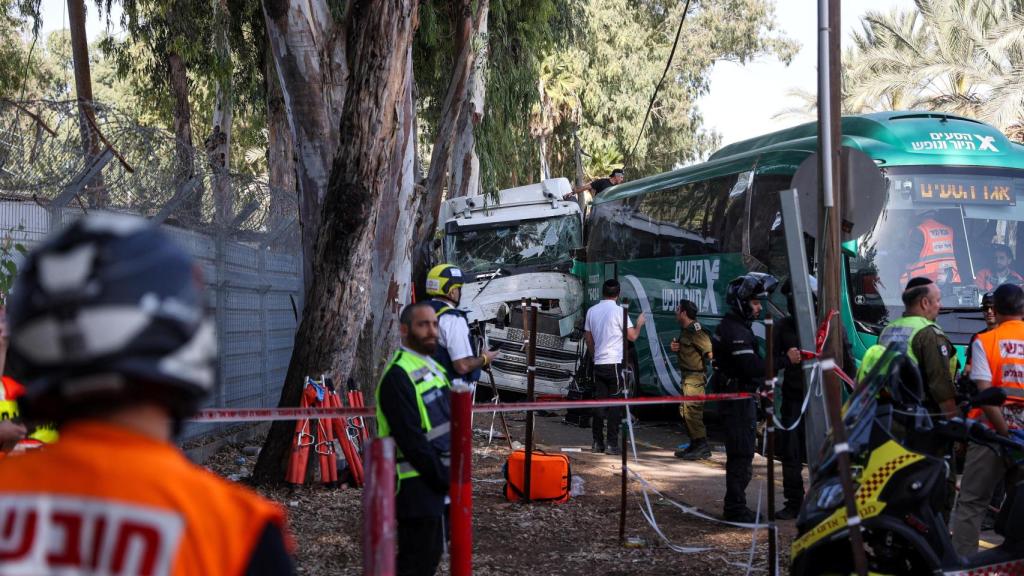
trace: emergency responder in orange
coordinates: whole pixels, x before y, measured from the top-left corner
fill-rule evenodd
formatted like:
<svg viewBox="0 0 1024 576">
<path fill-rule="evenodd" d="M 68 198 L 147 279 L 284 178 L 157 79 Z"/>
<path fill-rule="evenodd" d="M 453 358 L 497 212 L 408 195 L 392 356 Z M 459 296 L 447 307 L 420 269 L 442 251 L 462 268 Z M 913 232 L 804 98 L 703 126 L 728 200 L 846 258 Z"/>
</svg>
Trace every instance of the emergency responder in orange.
<svg viewBox="0 0 1024 576">
<path fill-rule="evenodd" d="M 1013 283 L 1019 285 L 1024 285 L 1024 277 L 1012 269 L 1013 255 L 1011 249 L 1003 244 L 993 244 L 992 248 L 993 258 L 993 267 L 983 269 L 978 272 L 975 282 L 978 287 L 986 291 L 992 291 L 1000 285 L 1006 283 Z"/>
<path fill-rule="evenodd" d="M 1024 289 L 1014 284 L 1003 284 L 994 291 L 994 307 L 998 324 L 994 329 L 978 334 L 973 346 L 971 377 L 979 391 L 995 386 L 1003 388 L 1007 396 L 1004 406 L 989 406 L 973 409 L 967 414 L 969 418 L 982 419 L 999 434 L 1006 436 L 1010 430 L 1024 430 Z M 971 443 L 968 447 L 953 533 L 953 542 L 958 555 L 968 555 L 977 552 L 979 529 L 996 486 L 1008 471 L 1001 455 L 982 445 Z M 1015 484 L 1007 480 L 1008 487 Z"/>
<path fill-rule="evenodd" d="M 961 279 L 958 270 L 954 245 L 955 235 L 953 228 L 936 220 L 933 215 L 925 214 L 925 218 L 920 222 L 912 232 L 911 246 L 918 247 L 917 258 L 908 264 L 899 283 L 904 284 L 912 277 L 926 277 L 939 284 L 954 283 L 959 283 Z"/>
<path fill-rule="evenodd" d="M 212 324 L 205 318 L 200 269 L 167 235 L 140 218 L 98 213 L 83 218 L 33 251 L 19 275 L 8 312 L 12 337 L 8 361 L 12 375 L 26 386 L 19 406 L 28 418 L 56 421 L 62 439 L 51 447 L 0 461 L 0 510 L 6 518 L 1 574 L 148 574 L 193 575 L 294 574 L 283 512 L 278 506 L 189 462 L 171 440 L 214 387 L 215 336 Z"/>
</svg>

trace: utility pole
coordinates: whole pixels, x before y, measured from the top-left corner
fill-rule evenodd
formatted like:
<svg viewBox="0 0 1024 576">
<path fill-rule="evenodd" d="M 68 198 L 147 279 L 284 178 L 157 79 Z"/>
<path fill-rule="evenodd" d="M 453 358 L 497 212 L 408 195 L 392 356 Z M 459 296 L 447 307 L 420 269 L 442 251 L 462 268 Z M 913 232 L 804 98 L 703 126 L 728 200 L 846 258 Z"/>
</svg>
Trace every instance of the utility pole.
<svg viewBox="0 0 1024 576">
<path fill-rule="evenodd" d="M 88 51 L 88 43 L 85 26 L 85 9 L 84 0 L 67 0 L 75 83 L 79 113 L 79 123 L 85 161 L 85 165 L 89 166 L 99 155 L 99 136 L 96 131 L 96 122 L 91 82 L 91 76 Z M 103 207 L 106 203 L 106 191 L 103 185 L 101 176 L 97 176 L 93 181 L 87 184 L 87 195 L 91 207 Z"/>
<path fill-rule="evenodd" d="M 818 263 L 819 278 L 822 291 L 819 318 L 827 318 L 830 310 L 840 310 L 841 270 L 841 173 L 841 56 L 840 43 L 841 39 L 840 0 L 819 0 L 819 88 L 818 103 L 819 123 L 818 136 L 822 208 L 821 212 L 823 231 L 818 236 L 820 246 L 818 253 L 824 256 Z M 823 390 L 844 499 L 854 571 L 860 576 L 866 575 L 867 567 L 859 516 L 854 496 L 849 449 L 846 440 L 846 430 L 841 414 L 841 385 L 834 370 L 825 370 Z M 841 366 L 843 355 L 841 317 L 831 323 L 822 356 Z"/>
</svg>

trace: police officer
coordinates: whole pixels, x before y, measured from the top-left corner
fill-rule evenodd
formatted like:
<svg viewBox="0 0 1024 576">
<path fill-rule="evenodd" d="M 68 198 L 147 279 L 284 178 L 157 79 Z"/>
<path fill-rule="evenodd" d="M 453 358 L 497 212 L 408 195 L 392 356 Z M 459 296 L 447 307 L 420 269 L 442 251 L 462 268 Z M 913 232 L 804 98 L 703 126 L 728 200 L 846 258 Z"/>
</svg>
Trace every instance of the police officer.
<svg viewBox="0 0 1024 576">
<path fill-rule="evenodd" d="M 51 446 L 0 462 L 0 508 L 15 530 L 6 534 L 2 574 L 293 574 L 283 511 L 276 505 L 189 462 L 173 443 L 173 435 L 214 389 L 215 335 L 213 325 L 205 318 L 199 268 L 169 237 L 140 218 L 96 213 L 83 218 L 32 252 L 19 274 L 8 313 L 12 337 L 8 359 L 11 372 L 26 388 L 18 404 L 28 419 L 58 422 L 61 439 Z"/>
<path fill-rule="evenodd" d="M 429 302 L 437 317 L 439 334 L 437 346 L 433 356 L 444 369 L 449 381 L 454 384 L 458 379 L 472 384 L 480 379 L 481 368 L 490 364 L 498 352 L 490 351 L 476 351 L 473 345 L 467 320 L 464 312 L 458 310 L 464 278 L 462 271 L 457 267 L 450 264 L 439 264 L 429 271 L 426 282 L 426 293 L 432 297 Z"/>
<path fill-rule="evenodd" d="M 728 284 L 726 301 L 730 309 L 717 328 L 713 340 L 713 353 L 720 380 L 728 383 L 726 387 L 732 391 L 753 392 L 764 378 L 764 360 L 758 351 L 751 325 L 761 315 L 762 300 L 768 297 L 778 283 L 774 276 L 758 273 L 748 273 L 733 280 Z M 752 477 L 752 463 L 755 450 L 757 410 L 754 398 L 721 402 L 720 409 L 726 428 L 726 494 L 724 500 L 724 519 L 736 522 L 754 522 L 755 514 L 746 505 L 745 491 Z"/>
<path fill-rule="evenodd" d="M 441 366 L 431 357 L 438 345 L 438 323 L 431 305 L 425 302 L 405 306 L 400 316 L 401 348 L 396 351 L 386 368 L 376 391 L 378 436 L 392 436 L 395 442 L 398 478 L 396 509 L 398 525 L 398 545 L 397 574 L 402 575 L 434 575 L 443 550 L 445 502 L 449 487 L 450 415 L 449 398 L 449 383 Z"/>
<path fill-rule="evenodd" d="M 705 395 L 706 366 L 712 358 L 712 350 L 711 339 L 707 331 L 703 330 L 697 319 L 698 309 L 694 302 L 687 300 L 681 300 L 677 308 L 676 317 L 681 327 L 680 336 L 671 342 L 671 351 L 677 353 L 682 378 L 683 394 L 687 396 Z M 698 460 L 710 458 L 711 452 L 706 436 L 706 431 L 703 420 L 703 402 L 684 402 L 679 406 L 679 411 L 684 420 L 690 440 L 690 445 L 684 450 L 677 450 L 674 456 L 687 460 Z"/>
</svg>

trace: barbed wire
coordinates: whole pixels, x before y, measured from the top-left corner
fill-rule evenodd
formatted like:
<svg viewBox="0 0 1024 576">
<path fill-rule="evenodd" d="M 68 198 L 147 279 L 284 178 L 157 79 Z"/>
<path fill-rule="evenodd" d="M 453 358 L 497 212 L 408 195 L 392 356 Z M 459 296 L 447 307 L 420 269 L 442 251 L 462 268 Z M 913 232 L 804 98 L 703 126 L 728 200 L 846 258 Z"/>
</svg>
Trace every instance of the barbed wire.
<svg viewBox="0 0 1024 576">
<path fill-rule="evenodd" d="M 244 241 L 250 240 L 294 247 L 298 242 L 297 193 L 271 186 L 265 177 L 212 167 L 202 146 L 179 141 L 167 130 L 147 125 L 109 105 L 97 102 L 38 100 L 19 101 L 0 99 L 0 199 L 11 201 L 31 201 L 47 207 L 76 206 L 83 210 L 106 209 L 130 212 L 168 224 L 209 233 L 226 233 Z"/>
</svg>

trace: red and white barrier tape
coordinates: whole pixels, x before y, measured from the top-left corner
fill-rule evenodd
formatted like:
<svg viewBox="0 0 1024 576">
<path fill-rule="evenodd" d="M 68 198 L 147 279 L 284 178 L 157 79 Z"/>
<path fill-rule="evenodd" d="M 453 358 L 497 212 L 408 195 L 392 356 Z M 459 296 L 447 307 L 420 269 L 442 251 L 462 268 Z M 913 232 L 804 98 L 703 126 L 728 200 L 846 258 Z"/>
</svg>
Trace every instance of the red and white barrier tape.
<svg viewBox="0 0 1024 576">
<path fill-rule="evenodd" d="M 374 417 L 375 407 L 339 407 L 335 408 L 321 407 L 289 408 L 215 408 L 202 410 L 189 420 L 193 422 L 208 423 L 285 421 L 322 418 Z M 669 404 L 677 404 L 683 402 L 701 402 L 745 399 L 755 397 L 750 393 L 722 393 L 701 395 L 660 397 L 620 398 L 593 400 L 531 402 L 494 404 L 479 404 L 473 406 L 473 413 L 511 412 L 581 408 Z"/>
</svg>

